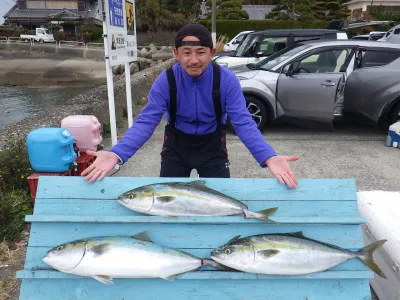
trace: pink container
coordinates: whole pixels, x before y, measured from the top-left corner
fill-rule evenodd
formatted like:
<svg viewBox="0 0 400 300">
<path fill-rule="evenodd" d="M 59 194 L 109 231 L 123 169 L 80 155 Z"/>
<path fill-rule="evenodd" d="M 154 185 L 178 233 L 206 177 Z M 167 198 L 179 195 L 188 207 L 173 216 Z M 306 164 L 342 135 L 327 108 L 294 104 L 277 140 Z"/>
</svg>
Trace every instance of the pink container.
<svg viewBox="0 0 400 300">
<path fill-rule="evenodd" d="M 76 141 L 76 145 L 80 151 L 87 151 L 85 150 L 97 151 L 97 146 L 102 142 L 102 138 L 100 134 L 100 129 L 101 125 L 96 117 L 92 115 L 74 115 L 66 117 L 62 120 L 61 125 L 62 128 L 67 128 L 72 134 Z"/>
</svg>

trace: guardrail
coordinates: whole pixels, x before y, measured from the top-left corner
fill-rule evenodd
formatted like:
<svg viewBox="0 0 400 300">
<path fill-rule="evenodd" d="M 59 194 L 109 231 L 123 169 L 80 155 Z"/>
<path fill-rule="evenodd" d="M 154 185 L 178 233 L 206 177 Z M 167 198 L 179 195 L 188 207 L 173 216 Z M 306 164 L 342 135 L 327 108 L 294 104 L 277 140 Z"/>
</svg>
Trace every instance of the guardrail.
<svg viewBox="0 0 400 300">
<path fill-rule="evenodd" d="M 60 40 L 58 43 L 58 47 L 61 48 L 62 43 L 64 46 L 73 47 L 85 47 L 85 43 L 84 42 L 74 41 L 70 41 Z"/>
<path fill-rule="evenodd" d="M 4 36 L 0 36 L 0 43 L 8 43 L 8 38 Z"/>
</svg>

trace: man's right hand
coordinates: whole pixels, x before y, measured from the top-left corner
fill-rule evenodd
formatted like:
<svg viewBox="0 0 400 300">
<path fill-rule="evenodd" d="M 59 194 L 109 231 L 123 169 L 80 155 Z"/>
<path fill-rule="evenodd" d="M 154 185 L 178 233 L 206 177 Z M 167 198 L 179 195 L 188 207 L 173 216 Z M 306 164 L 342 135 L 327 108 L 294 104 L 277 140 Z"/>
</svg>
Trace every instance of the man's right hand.
<svg viewBox="0 0 400 300">
<path fill-rule="evenodd" d="M 118 157 L 114 153 L 106 151 L 100 151 L 96 152 L 92 151 L 86 151 L 87 155 L 96 156 L 96 158 L 92 165 L 91 165 L 82 172 L 81 175 L 84 176 L 84 180 L 89 181 L 87 182 L 92 183 L 97 179 L 102 180 L 109 171 L 113 169 L 118 162 Z"/>
</svg>

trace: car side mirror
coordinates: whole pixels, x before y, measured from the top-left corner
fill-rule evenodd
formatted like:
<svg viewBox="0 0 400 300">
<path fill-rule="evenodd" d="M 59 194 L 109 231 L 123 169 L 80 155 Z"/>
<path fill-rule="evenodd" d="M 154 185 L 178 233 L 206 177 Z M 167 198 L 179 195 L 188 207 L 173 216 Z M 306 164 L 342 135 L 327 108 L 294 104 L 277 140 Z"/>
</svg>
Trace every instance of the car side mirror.
<svg viewBox="0 0 400 300">
<path fill-rule="evenodd" d="M 231 44 L 239 44 L 239 43 L 236 39 L 234 40 L 233 40 Z"/>
<path fill-rule="evenodd" d="M 254 57 L 258 58 L 264 56 L 264 52 L 260 51 L 258 53 L 257 51 L 254 55 Z"/>
<path fill-rule="evenodd" d="M 293 75 L 294 71 L 293 73 L 293 64 L 287 64 L 289 65 L 285 65 L 283 68 L 282 73 L 286 75 L 288 77 L 292 75 Z"/>
<path fill-rule="evenodd" d="M 282 73 L 283 73 L 287 76 L 291 76 L 296 73 L 297 69 L 299 68 L 300 62 L 296 61 L 283 67 Z"/>
</svg>

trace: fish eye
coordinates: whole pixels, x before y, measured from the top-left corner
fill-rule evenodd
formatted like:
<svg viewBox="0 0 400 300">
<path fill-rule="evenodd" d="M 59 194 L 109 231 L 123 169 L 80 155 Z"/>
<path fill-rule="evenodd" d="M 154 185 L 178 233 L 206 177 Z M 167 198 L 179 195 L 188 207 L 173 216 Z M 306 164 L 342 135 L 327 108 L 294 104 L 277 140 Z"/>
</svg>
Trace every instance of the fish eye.
<svg viewBox="0 0 400 300">
<path fill-rule="evenodd" d="M 225 250 L 225 254 L 229 254 L 227 255 L 231 254 L 231 250 L 228 248 L 226 249 Z"/>
<path fill-rule="evenodd" d="M 59 246 L 55 249 L 58 251 L 62 250 L 64 247 L 63 246 Z"/>
<path fill-rule="evenodd" d="M 135 198 L 135 194 L 130 194 L 129 197 L 129 199 L 134 199 Z"/>
</svg>

